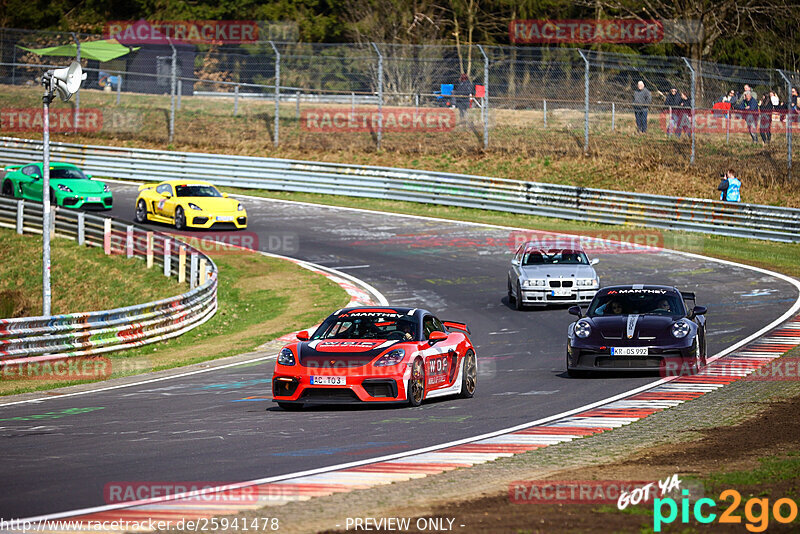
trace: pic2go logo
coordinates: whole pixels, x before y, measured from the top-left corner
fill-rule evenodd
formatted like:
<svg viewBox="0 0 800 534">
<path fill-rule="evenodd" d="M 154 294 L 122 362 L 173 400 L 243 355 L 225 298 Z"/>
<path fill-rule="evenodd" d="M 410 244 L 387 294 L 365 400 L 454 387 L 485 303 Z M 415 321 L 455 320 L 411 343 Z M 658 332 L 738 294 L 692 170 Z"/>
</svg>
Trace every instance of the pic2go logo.
<svg viewBox="0 0 800 534">
<path fill-rule="evenodd" d="M 751 532 L 763 532 L 769 527 L 770 510 L 775 520 L 785 524 L 793 522 L 798 516 L 798 506 L 792 499 L 782 498 L 775 501 L 771 508 L 768 498 L 754 498 L 748 499 L 744 506 L 745 528 Z M 688 498 L 689 491 L 683 489 L 680 507 L 681 517 L 681 523 L 686 524 L 690 521 L 690 510 L 696 521 L 703 524 L 713 523 L 718 515 L 709 510 L 716 507 L 717 503 L 712 499 L 706 498 L 697 499 L 692 508 Z M 677 519 L 679 506 L 675 499 L 669 498 L 655 498 L 653 504 L 653 532 L 661 532 L 663 524 L 671 524 Z M 719 498 L 722 502 L 731 500 L 730 505 L 719 516 L 718 522 L 729 524 L 742 524 L 742 516 L 734 514 L 743 501 L 741 495 L 737 490 L 729 489 L 720 493 Z M 665 516 L 665 507 L 669 511 Z"/>
</svg>

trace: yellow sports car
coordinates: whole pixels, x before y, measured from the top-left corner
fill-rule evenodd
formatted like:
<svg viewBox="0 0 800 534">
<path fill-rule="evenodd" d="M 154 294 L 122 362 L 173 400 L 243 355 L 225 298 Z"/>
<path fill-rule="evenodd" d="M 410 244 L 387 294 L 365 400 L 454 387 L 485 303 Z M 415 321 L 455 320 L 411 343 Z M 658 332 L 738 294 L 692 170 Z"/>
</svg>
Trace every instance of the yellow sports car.
<svg viewBox="0 0 800 534">
<path fill-rule="evenodd" d="M 155 184 L 140 185 L 136 202 L 135 221 L 139 223 L 149 221 L 173 224 L 178 231 L 187 228 L 217 228 L 224 227 L 242 229 L 247 228 L 247 214 L 243 205 L 236 200 L 228 197 L 227 193 L 222 193 L 211 183 L 203 181 L 171 180 Z"/>
</svg>

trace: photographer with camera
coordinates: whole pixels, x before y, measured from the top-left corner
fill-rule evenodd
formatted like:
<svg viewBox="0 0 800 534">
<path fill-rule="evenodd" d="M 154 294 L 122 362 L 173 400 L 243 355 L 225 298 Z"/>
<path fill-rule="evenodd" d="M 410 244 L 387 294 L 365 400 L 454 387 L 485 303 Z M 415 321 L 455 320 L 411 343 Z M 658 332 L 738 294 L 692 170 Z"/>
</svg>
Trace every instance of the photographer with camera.
<svg viewBox="0 0 800 534">
<path fill-rule="evenodd" d="M 720 173 L 721 180 L 717 190 L 721 191 L 720 198 L 721 201 L 736 202 L 740 202 L 740 197 L 741 181 L 735 177 L 733 169 L 729 169 L 726 173 Z"/>
</svg>

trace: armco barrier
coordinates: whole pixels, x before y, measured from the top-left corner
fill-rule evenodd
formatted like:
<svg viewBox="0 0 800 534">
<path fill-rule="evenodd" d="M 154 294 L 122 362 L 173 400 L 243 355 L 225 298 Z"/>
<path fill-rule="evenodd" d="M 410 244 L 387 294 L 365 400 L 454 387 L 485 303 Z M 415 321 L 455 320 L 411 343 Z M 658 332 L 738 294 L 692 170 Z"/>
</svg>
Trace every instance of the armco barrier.
<svg viewBox="0 0 800 534">
<path fill-rule="evenodd" d="M 181 295 L 153 302 L 110 310 L 50 316 L 0 319 L 0 367 L 21 358 L 37 360 L 99 354 L 138 346 L 174 337 L 194 328 L 213 316 L 217 307 L 217 268 L 214 262 L 200 251 L 165 234 L 145 230 L 134 225 L 95 215 L 57 207 L 53 219 L 52 234 L 74 239 L 81 244 L 103 247 L 107 254 L 116 253 L 144 259 L 148 267 L 160 266 L 165 276 L 176 276 L 180 282 L 188 281 L 191 289 Z M 0 197 L 0 227 L 15 229 L 19 233 L 42 233 L 42 204 Z"/>
<path fill-rule="evenodd" d="M 748 204 L 735 204 L 703 199 L 682 198 L 438 172 L 227 155 L 163 151 L 58 143 L 51 143 L 51 158 L 76 163 L 91 174 L 139 181 L 184 178 L 208 179 L 219 185 L 245 188 L 334 194 L 477 208 L 601 223 L 651 227 L 788 242 L 800 242 L 800 209 Z M 2 137 L 0 141 L 0 160 L 8 164 L 22 164 L 41 159 L 41 141 Z"/>
</svg>

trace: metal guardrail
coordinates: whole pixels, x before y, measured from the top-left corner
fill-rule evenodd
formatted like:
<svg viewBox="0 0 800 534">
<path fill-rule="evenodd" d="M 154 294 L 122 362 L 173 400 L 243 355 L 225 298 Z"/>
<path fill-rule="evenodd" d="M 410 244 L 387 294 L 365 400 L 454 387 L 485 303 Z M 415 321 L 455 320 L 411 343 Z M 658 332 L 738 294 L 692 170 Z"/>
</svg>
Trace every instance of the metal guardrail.
<svg viewBox="0 0 800 534">
<path fill-rule="evenodd" d="M 601 223 L 648 227 L 787 242 L 800 242 L 800 209 L 636 193 L 439 172 L 228 155 L 180 152 L 57 143 L 51 143 L 51 157 L 76 164 L 94 175 L 141 181 L 189 178 L 206 179 L 220 185 L 244 188 L 331 194 L 457 206 Z M 40 159 L 41 141 L 0 137 L 0 160 L 8 164 L 21 164 Z"/>
<path fill-rule="evenodd" d="M 175 337 L 201 324 L 213 316 L 217 307 L 217 268 L 214 262 L 200 251 L 168 235 L 143 229 L 121 221 L 63 208 L 56 208 L 51 230 L 54 235 L 74 239 L 80 244 L 103 247 L 106 254 L 123 254 L 144 259 L 148 267 L 160 266 L 165 276 L 176 276 L 179 282 L 189 281 L 191 290 L 183 294 L 153 302 L 109 310 L 49 316 L 0 319 L 0 367 L 20 358 L 37 360 L 99 354 L 135 347 Z M 0 197 L 0 227 L 15 229 L 19 233 L 42 233 L 42 204 Z"/>
</svg>

